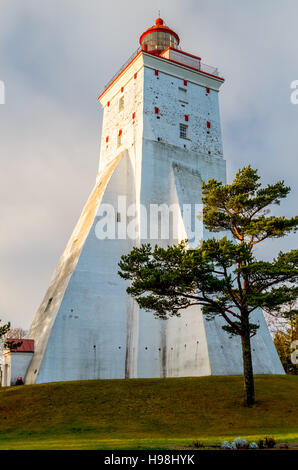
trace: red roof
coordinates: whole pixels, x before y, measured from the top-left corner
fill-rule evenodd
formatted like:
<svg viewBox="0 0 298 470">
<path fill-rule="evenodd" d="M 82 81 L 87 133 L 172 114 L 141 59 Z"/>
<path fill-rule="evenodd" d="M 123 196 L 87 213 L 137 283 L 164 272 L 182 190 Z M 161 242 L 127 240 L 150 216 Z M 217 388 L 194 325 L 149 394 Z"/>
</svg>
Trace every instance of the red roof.
<svg viewBox="0 0 298 470">
<path fill-rule="evenodd" d="M 30 339 L 25 339 L 11 338 L 7 338 L 6 341 L 6 343 L 11 343 L 9 342 L 18 343 L 22 342 L 22 344 L 16 348 L 14 348 L 13 347 L 12 352 L 34 352 L 34 340 Z"/>
<path fill-rule="evenodd" d="M 147 35 L 154 32 L 165 32 L 169 33 L 175 37 L 179 45 L 180 39 L 177 33 L 176 33 L 171 29 L 165 25 L 163 20 L 161 18 L 157 18 L 154 25 L 147 30 L 141 35 L 140 40 L 140 44 L 142 45 L 143 38 Z"/>
</svg>

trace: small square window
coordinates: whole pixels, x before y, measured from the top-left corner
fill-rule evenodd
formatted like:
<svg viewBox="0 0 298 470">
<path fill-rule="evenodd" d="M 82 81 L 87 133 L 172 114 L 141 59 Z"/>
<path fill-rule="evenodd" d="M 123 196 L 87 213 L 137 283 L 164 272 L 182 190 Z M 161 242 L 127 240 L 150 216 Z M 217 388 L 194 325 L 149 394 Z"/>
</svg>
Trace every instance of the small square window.
<svg viewBox="0 0 298 470">
<path fill-rule="evenodd" d="M 179 87 L 179 100 L 187 103 L 188 102 L 187 95 L 187 90 L 184 88 Z"/>
<path fill-rule="evenodd" d="M 119 100 L 119 111 L 123 110 L 124 108 L 124 96 L 122 96 Z"/>
<path fill-rule="evenodd" d="M 187 139 L 188 139 L 188 126 L 184 124 L 180 123 L 180 138 Z"/>
</svg>

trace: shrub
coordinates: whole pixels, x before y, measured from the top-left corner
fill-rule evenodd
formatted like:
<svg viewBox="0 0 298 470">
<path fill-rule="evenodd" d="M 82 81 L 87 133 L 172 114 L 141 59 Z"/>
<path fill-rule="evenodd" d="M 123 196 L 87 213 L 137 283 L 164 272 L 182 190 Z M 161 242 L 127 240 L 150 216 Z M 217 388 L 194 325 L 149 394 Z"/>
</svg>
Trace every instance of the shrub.
<svg viewBox="0 0 298 470">
<path fill-rule="evenodd" d="M 231 449 L 231 443 L 229 441 L 225 441 L 221 444 L 221 448 L 226 449 Z"/>
<path fill-rule="evenodd" d="M 266 437 L 263 439 L 259 440 L 258 445 L 259 448 L 261 449 L 270 448 L 274 448 L 276 446 L 276 442 L 274 438 L 272 437 Z"/>
<path fill-rule="evenodd" d="M 256 449 L 260 446 L 254 442 L 250 443 L 246 440 L 242 438 L 238 437 L 239 438 L 234 439 L 234 441 L 230 442 L 229 441 L 225 441 L 221 444 L 221 448 L 224 449 L 240 450 L 247 449 Z"/>
<path fill-rule="evenodd" d="M 257 443 L 253 442 L 252 441 L 249 445 L 249 448 L 252 449 L 257 449 L 258 447 Z"/>
<path fill-rule="evenodd" d="M 247 441 L 246 440 L 239 437 L 235 439 L 232 444 L 234 444 L 235 448 L 240 450 L 241 449 L 247 449 L 249 445 Z"/>
<path fill-rule="evenodd" d="M 274 438 L 272 437 L 265 437 L 265 447 L 270 448 L 274 448 L 276 446 L 276 442 Z"/>
<path fill-rule="evenodd" d="M 196 448 L 200 448 L 204 447 L 204 444 L 198 441 L 194 441 L 193 444 L 194 447 Z"/>
<path fill-rule="evenodd" d="M 259 449 L 264 449 L 265 448 L 264 444 L 264 440 L 260 439 L 258 442 L 258 445 Z"/>
</svg>

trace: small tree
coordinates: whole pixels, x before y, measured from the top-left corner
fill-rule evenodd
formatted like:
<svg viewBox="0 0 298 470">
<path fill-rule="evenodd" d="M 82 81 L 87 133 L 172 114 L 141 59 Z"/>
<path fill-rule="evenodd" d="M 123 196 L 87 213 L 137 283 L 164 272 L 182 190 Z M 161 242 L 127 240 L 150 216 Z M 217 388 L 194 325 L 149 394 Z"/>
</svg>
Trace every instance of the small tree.
<svg viewBox="0 0 298 470">
<path fill-rule="evenodd" d="M 11 328 L 11 325 L 9 321 L 7 324 L 0 325 L 0 352 L 1 350 L 2 352 L 3 348 L 8 348 L 12 350 L 22 345 L 22 341 L 14 342 L 10 341 L 6 341 L 6 339 L 12 338 L 13 339 L 17 339 L 22 338 L 25 336 L 26 332 L 23 330 L 19 328 Z M 12 336 L 12 333 L 16 333 L 17 336 Z M 1 324 L 1 319 L 0 322 Z"/>
<path fill-rule="evenodd" d="M 8 331 L 6 335 L 7 340 L 8 339 L 10 338 L 17 339 L 22 339 L 26 337 L 28 333 L 28 331 L 20 327 L 11 327 Z"/>
<path fill-rule="evenodd" d="M 6 323 L 8 324 L 6 324 L 1 325 L 0 323 L 0 340 L 2 340 L 6 335 L 10 329 L 10 322 Z M 1 319 L 0 322 L 1 324 Z"/>
<path fill-rule="evenodd" d="M 166 319 L 170 316 L 179 316 L 181 310 L 193 305 L 200 305 L 204 314 L 210 319 L 219 314 L 225 321 L 224 330 L 241 338 L 246 397 L 246 405 L 251 406 L 255 401 L 253 371 L 251 351 L 251 337 L 257 333 L 258 325 L 251 322 L 250 314 L 258 308 L 279 312 L 283 306 L 297 298 L 298 290 L 296 285 L 298 277 L 298 250 L 280 254 L 272 262 L 258 261 L 254 255 L 254 247 L 267 239 L 280 238 L 297 229 L 298 217 L 290 218 L 269 216 L 267 208 L 272 204 L 277 204 L 288 195 L 290 188 L 285 186 L 283 181 L 262 188 L 256 171 L 249 166 L 238 171 L 232 184 L 225 185 L 213 179 L 202 185 L 204 226 L 211 232 L 229 231 L 231 235 L 230 240 L 225 236 L 219 239 L 212 238 L 204 241 L 198 249 L 188 249 L 186 241 L 166 249 L 148 244 L 135 248 L 127 255 L 123 255 L 119 264 L 121 277 L 132 282 L 126 291 L 135 298 L 141 308 L 154 311 L 156 317 Z"/>
</svg>

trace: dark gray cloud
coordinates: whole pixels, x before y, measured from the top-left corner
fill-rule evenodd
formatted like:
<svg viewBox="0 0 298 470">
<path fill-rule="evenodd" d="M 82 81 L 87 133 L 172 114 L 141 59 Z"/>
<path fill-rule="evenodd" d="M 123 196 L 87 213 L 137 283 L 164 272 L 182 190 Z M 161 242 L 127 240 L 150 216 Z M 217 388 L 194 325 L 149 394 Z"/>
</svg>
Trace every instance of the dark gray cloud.
<svg viewBox="0 0 298 470">
<path fill-rule="evenodd" d="M 297 44 L 298 36 L 297 30 L 298 4 L 295 0 L 252 0 L 248 2 L 236 0 L 179 0 L 108 2 L 93 0 L 2 0 L 0 20 L 0 78 L 6 84 L 6 104 L 0 106 L 1 210 L 0 318 L 9 319 L 17 326 L 28 327 L 43 296 L 55 266 L 94 183 L 98 165 L 101 113 L 96 99 L 103 86 L 138 46 L 139 35 L 152 24 L 160 7 L 163 19 L 181 35 L 183 49 L 200 55 L 205 63 L 218 66 L 226 81 L 221 93 L 221 113 L 225 155 L 230 180 L 238 168 L 250 163 L 259 169 L 266 183 L 283 178 L 293 189 L 291 195 L 279 208 L 286 215 L 295 214 L 297 203 L 297 166 L 296 159 L 298 120 L 298 107 L 290 104 L 290 82 L 298 78 Z M 268 258 L 278 249 L 288 249 L 297 245 L 297 239 L 290 237 L 282 241 L 268 243 L 262 255 Z"/>
</svg>

